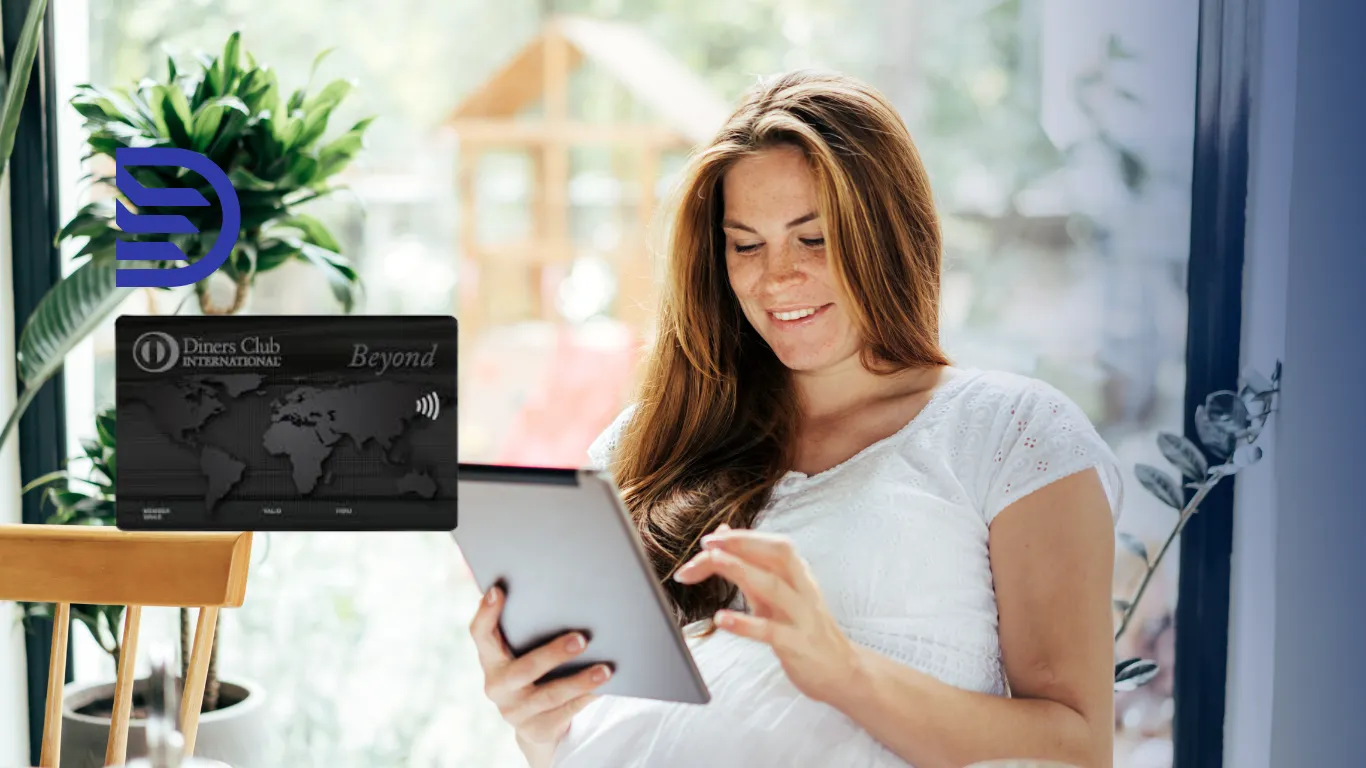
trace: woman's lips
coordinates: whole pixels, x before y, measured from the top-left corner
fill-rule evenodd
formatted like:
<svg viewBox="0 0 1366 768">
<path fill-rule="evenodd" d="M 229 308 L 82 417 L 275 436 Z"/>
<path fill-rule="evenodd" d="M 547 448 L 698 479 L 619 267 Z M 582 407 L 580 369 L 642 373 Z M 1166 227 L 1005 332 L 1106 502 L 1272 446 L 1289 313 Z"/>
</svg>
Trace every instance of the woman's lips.
<svg viewBox="0 0 1366 768">
<path fill-rule="evenodd" d="M 821 317 L 834 304 L 825 304 L 817 306 L 798 307 L 776 311 L 768 311 L 767 315 L 775 327 L 782 329 L 796 329 L 812 323 Z"/>
</svg>

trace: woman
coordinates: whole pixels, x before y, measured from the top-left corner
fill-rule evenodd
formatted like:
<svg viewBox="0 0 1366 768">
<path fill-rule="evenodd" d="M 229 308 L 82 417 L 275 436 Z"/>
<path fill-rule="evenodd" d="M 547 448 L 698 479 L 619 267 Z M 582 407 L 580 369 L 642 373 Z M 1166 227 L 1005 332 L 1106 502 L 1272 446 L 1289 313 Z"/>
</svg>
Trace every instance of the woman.
<svg viewBox="0 0 1366 768">
<path fill-rule="evenodd" d="M 1057 389 L 1029 377 L 952 366 L 937 342 L 942 241 L 926 173 L 905 126 L 885 100 L 865 85 L 839 76 L 793 73 L 757 87 L 688 171 L 672 232 L 666 293 L 640 397 L 594 444 L 590 458 L 613 472 L 714 697 L 699 707 L 592 694 L 608 675 L 599 667 L 538 687 L 532 681 L 583 651 L 583 637 L 567 636 L 513 661 L 496 630 L 502 594 L 491 589 L 472 623 L 488 688 L 533 766 L 612 768 L 619 766 L 902 766 L 949 768 L 1000 757 L 1040 757 L 1091 768 L 1112 764 L 1112 529 L 1122 496 L 1116 460 L 1078 407 Z"/>
</svg>

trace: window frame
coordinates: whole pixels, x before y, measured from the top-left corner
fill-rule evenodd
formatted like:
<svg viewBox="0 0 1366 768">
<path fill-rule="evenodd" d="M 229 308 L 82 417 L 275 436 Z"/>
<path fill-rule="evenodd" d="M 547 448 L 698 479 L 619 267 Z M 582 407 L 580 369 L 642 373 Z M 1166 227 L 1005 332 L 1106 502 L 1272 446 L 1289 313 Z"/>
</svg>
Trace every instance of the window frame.
<svg viewBox="0 0 1366 768">
<path fill-rule="evenodd" d="M 53 44 L 54 36 L 53 4 L 49 2 L 45 10 L 41 40 L 22 107 L 9 168 L 13 287 L 16 347 L 23 325 L 43 296 L 62 276 L 61 253 L 54 241 L 60 227 L 57 190 L 56 88 Z M 64 466 L 66 458 L 65 383 L 60 372 L 43 386 L 19 423 L 15 436 L 19 451 L 21 483 L 25 483 Z M 39 762 L 51 645 L 52 621 L 43 618 L 31 621 L 32 631 L 24 633 L 27 665 L 30 759 L 34 766 Z M 0 8 L 5 62 L 13 61 L 17 41 L 32 0 L 7 0 Z M 41 494 L 26 494 L 22 499 L 22 523 L 39 525 L 45 520 Z M 67 665 L 65 683 L 73 679 L 72 665 Z"/>
<path fill-rule="evenodd" d="M 1246 5 L 1230 0 L 1200 0 L 1191 228 L 1187 272 L 1188 309 L 1184 430 L 1194 436 L 1193 411 L 1209 392 L 1230 387 L 1239 374 L 1248 153 L 1249 99 L 1253 24 Z M 1179 768 L 1222 765 L 1227 674 L 1234 482 L 1225 482 L 1209 495 L 1181 536 L 1176 625 L 1176 665 L 1174 671 L 1173 765 Z M 39 300 L 62 275 L 61 253 L 53 241 L 59 228 L 53 14 L 50 4 L 44 20 L 42 47 L 34 65 L 10 164 L 12 253 L 26 255 L 13 263 L 16 335 Z M 23 482 L 62 467 L 66 457 L 65 395 L 61 372 L 41 391 L 20 423 L 17 438 Z M 26 636 L 30 750 L 36 765 L 43 725 L 51 627 L 44 621 Z M 4 48 L 7 62 L 31 0 L 13 0 L 3 5 Z M 23 522 L 42 523 L 41 498 L 31 495 L 23 499 Z"/>
<path fill-rule="evenodd" d="M 1230 0 L 1200 0 L 1196 92 L 1196 120 L 1192 170 L 1190 244 L 1187 272 L 1188 312 L 1184 433 L 1195 437 L 1194 411 L 1210 392 L 1234 387 L 1240 371 L 1243 281 L 1249 157 L 1250 87 L 1254 31 L 1247 3 Z M 1175 623 L 1175 667 L 1173 671 L 1173 768 L 1223 765 L 1229 630 L 1230 588 L 1235 479 L 1221 484 L 1202 501 L 1201 513 L 1193 517 L 1181 535 Z"/>
</svg>

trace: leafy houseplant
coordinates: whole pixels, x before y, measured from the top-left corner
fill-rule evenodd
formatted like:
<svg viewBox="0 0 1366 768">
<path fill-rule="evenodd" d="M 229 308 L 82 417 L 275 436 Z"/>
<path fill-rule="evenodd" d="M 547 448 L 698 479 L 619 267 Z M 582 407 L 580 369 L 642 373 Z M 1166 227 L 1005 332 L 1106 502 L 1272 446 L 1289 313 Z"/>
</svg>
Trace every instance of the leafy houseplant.
<svg viewBox="0 0 1366 768">
<path fill-rule="evenodd" d="M 95 418 L 96 437 L 81 440 L 84 455 L 76 460 L 90 462 L 88 471 L 78 474 L 69 467 L 37 478 L 23 488 L 22 494 L 42 487 L 44 499 L 54 510 L 45 522 L 49 524 L 94 525 L 112 526 L 116 524 L 114 487 L 117 468 L 115 418 L 113 408 L 100 411 Z M 121 656 L 120 631 L 124 606 L 72 605 L 71 617 L 85 626 L 106 653 L 110 655 L 116 669 Z M 51 606 L 46 604 L 30 604 L 25 606 L 25 616 L 51 616 Z"/>
<path fill-rule="evenodd" d="M 237 246 L 219 272 L 231 280 L 234 298 L 225 306 L 216 306 L 204 281 L 193 286 L 203 314 L 232 314 L 243 309 L 257 277 L 295 259 L 315 266 L 344 311 L 351 312 L 359 294 L 360 280 L 326 226 L 301 210 L 306 203 L 341 189 L 333 180 L 362 150 L 368 118 L 324 142 L 330 117 L 353 87 L 340 79 L 310 95 L 311 81 L 285 98 L 274 73 L 240 48 L 239 34 L 231 35 L 218 58 L 200 54 L 195 70 L 182 74 L 171 59 L 165 82 L 144 81 L 132 90 L 106 90 L 83 85 L 71 103 L 84 118 L 89 132 L 87 156 L 97 170 L 88 176 L 118 199 L 111 163 L 119 147 L 176 147 L 203 153 L 227 173 L 239 199 L 242 217 Z M 76 258 L 83 263 L 48 291 L 25 323 L 18 343 L 19 401 L 0 431 L 2 448 L 38 391 L 62 367 L 66 355 L 114 312 L 133 290 L 116 286 L 116 242 L 155 238 L 118 231 L 111 199 L 86 205 L 61 231 L 55 240 L 87 239 Z M 33 481 L 24 492 L 41 487 L 54 512 L 47 522 L 57 524 L 109 525 L 115 522 L 114 489 L 117 465 L 113 412 L 105 409 L 96 417 L 96 439 L 82 441 L 90 472 L 59 471 Z M 0 170 L 9 157 L 47 0 L 32 1 L 0 107 Z M 201 258 L 218 235 L 222 220 L 215 208 L 177 208 L 199 232 L 169 236 L 191 262 Z M 72 606 L 72 617 L 83 623 L 117 665 L 122 606 Z M 243 750 L 253 751 L 260 708 L 253 705 L 234 722 L 222 721 L 223 759 L 245 766 L 253 763 Z M 217 196 L 204 180 L 175 168 L 132 167 L 129 172 L 146 187 L 193 187 L 212 202 Z M 215 634 L 200 731 L 201 753 L 209 754 L 208 726 L 219 703 L 220 683 L 216 674 L 217 638 Z M 181 611 L 183 657 L 188 658 L 188 612 Z M 28 605 L 24 617 L 42 615 L 49 607 Z M 174 261 L 137 264 L 171 269 Z M 252 691 L 235 685 L 239 699 Z M 314 73 L 326 53 L 314 61 Z"/>
<path fill-rule="evenodd" d="M 1263 450 L 1254 444 L 1275 407 L 1274 402 L 1279 391 L 1281 365 L 1278 361 L 1270 379 L 1250 368 L 1239 379 L 1238 390 L 1221 390 L 1208 395 L 1203 405 L 1197 406 L 1194 417 L 1198 438 L 1204 450 L 1186 436 L 1163 432 L 1157 438 L 1158 448 L 1186 482 L 1182 483 L 1166 470 L 1145 464 L 1135 466 L 1136 475 L 1143 487 L 1178 513 L 1177 520 L 1155 557 L 1150 558 L 1146 545 L 1131 534 L 1120 532 L 1117 539 L 1124 549 L 1145 563 L 1145 571 L 1133 595 L 1114 599 L 1114 607 L 1121 614 L 1114 640 L 1119 640 L 1129 628 L 1137 607 L 1167 552 L 1208 495 L 1220 482 L 1260 460 Z M 1115 690 L 1133 690 L 1157 675 L 1159 666 L 1152 660 L 1132 658 L 1117 663 L 1115 673 Z M 1188 501 L 1184 490 L 1194 491 Z M 1211 463 L 1206 452 L 1218 462 Z"/>
<path fill-rule="evenodd" d="M 345 312 L 353 310 L 360 287 L 358 274 L 339 253 L 341 247 L 325 225 L 300 209 L 308 202 L 342 189 L 332 181 L 361 151 L 371 118 L 361 120 L 333 139 L 323 141 L 331 116 L 354 86 L 339 79 L 310 94 L 311 83 L 284 96 L 274 72 L 241 49 L 239 33 L 232 34 L 217 58 L 201 54 L 196 69 L 181 73 L 170 59 L 165 82 L 145 80 L 134 89 L 109 90 L 81 85 L 71 104 L 86 119 L 88 157 L 106 168 L 88 177 L 118 198 L 110 171 L 116 150 L 125 147 L 176 147 L 203 153 L 225 171 L 237 192 L 242 213 L 238 244 L 219 272 L 231 280 L 235 291 L 228 306 L 215 305 L 206 280 L 194 285 L 203 314 L 231 314 L 243 309 L 257 277 L 295 259 L 316 266 Z M 76 257 L 83 262 L 71 275 L 57 283 L 40 302 L 25 325 L 19 340 L 19 374 L 24 386 L 18 406 L 0 433 L 1 447 L 40 387 L 59 370 L 67 353 L 111 315 L 132 290 L 115 286 L 116 241 L 153 240 L 164 236 L 127 234 L 116 229 L 114 200 L 106 199 L 87 204 L 59 231 L 57 242 L 87 237 Z M 217 235 L 222 221 L 216 206 L 177 209 L 199 232 L 169 236 L 191 262 L 203 257 Z M 212 202 L 217 196 L 204 179 L 174 167 L 138 166 L 127 169 L 138 182 L 149 187 L 193 187 Z M 151 265 L 171 269 L 175 262 L 159 261 Z M 326 51 L 314 61 L 314 72 L 325 56 Z"/>
</svg>

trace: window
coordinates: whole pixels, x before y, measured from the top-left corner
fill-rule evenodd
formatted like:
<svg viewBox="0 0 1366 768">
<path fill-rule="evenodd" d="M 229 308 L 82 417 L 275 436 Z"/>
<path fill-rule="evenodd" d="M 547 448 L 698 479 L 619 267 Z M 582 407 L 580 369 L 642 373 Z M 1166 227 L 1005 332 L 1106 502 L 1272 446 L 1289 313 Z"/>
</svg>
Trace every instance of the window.
<svg viewBox="0 0 1366 768">
<path fill-rule="evenodd" d="M 573 464 L 631 394 L 637 351 L 651 323 L 652 228 L 682 159 L 757 74 L 811 64 L 860 76 L 884 91 L 903 111 L 932 174 L 946 229 L 943 340 L 958 362 L 1044 377 L 1081 403 L 1126 465 L 1162 462 L 1153 437 L 1182 426 L 1197 10 L 1175 0 L 1138 4 L 1084 0 L 840 0 L 569 1 L 554 4 L 585 19 L 549 42 L 538 4 L 493 4 L 475 0 L 399 0 L 383 5 L 313 0 L 70 0 L 57 4 L 57 77 L 64 103 L 77 82 L 119 87 L 166 74 L 166 48 L 188 65 L 195 50 L 218 51 L 231 31 L 291 89 L 304 82 L 318 52 L 334 47 L 317 79 L 354 78 L 360 87 L 334 119 L 333 130 L 375 113 L 367 149 L 347 172 L 353 195 L 321 202 L 310 211 L 330 224 L 368 285 L 363 313 L 454 313 L 462 320 L 461 445 L 465 460 Z M 466 626 L 477 592 L 446 535 L 274 535 L 260 537 L 245 608 L 224 615 L 221 672 L 267 683 L 279 758 L 290 765 L 518 765 L 520 757 L 492 706 L 485 703 Z M 585 135 L 562 155 L 477 144 L 493 117 L 521 110 L 529 138 L 548 109 L 516 63 L 539 44 L 567 46 L 570 117 Z M 1168 674 L 1117 701 L 1118 766 L 1170 765 L 1171 682 Z M 71 357 L 66 370 L 70 443 L 89 433 L 95 408 L 112 403 L 112 324 Z M 303 264 L 263 277 L 245 311 L 289 314 L 337 311 L 327 287 Z M 1176 559 L 1171 558 L 1119 653 L 1154 656 L 1170 668 Z M 63 220 L 83 204 L 80 117 L 63 106 L 59 127 Z M 1120 527 L 1155 547 L 1169 530 L 1170 512 L 1132 482 Z M 195 311 L 175 297 L 139 293 L 121 310 L 130 313 Z M 78 648 L 76 673 L 87 680 L 113 676 L 107 661 L 87 645 Z M 1137 574 L 1121 554 L 1115 589 L 1128 593 Z"/>
</svg>

